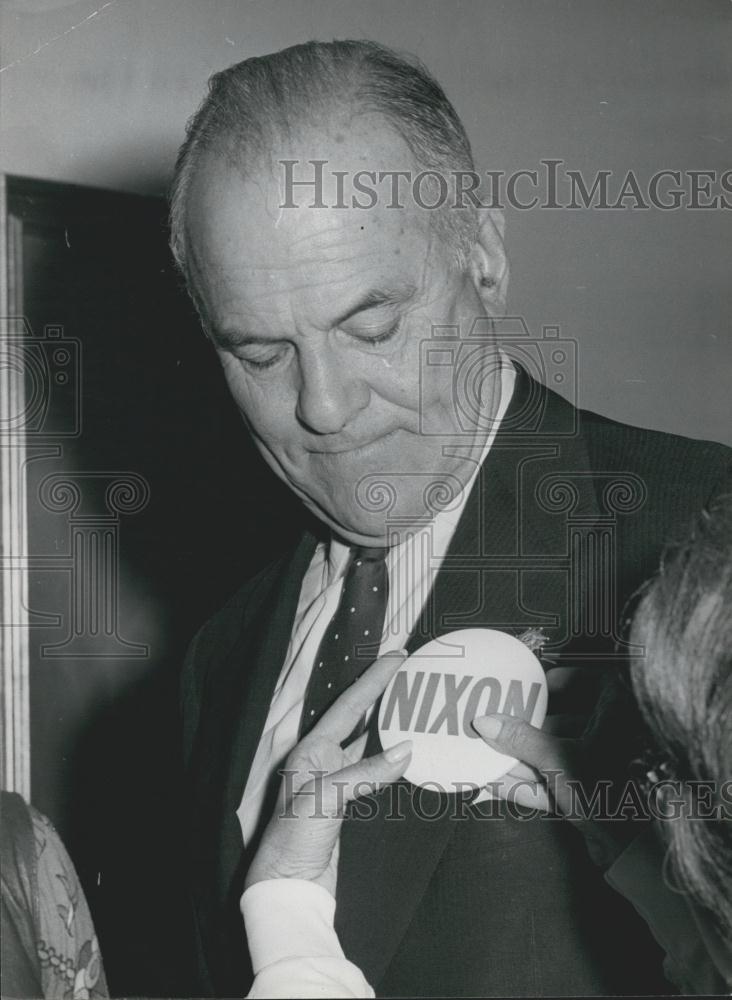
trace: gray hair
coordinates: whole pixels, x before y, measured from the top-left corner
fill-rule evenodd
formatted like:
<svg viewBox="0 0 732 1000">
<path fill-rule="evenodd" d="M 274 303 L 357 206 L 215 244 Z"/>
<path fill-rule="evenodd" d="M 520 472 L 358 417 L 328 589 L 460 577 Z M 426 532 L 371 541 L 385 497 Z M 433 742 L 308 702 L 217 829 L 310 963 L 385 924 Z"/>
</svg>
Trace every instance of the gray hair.
<svg viewBox="0 0 732 1000">
<path fill-rule="evenodd" d="M 732 777 L 732 496 L 727 496 L 700 517 L 689 540 L 665 557 L 658 574 L 650 583 L 635 614 L 631 639 L 646 646 L 645 659 L 633 662 L 631 676 L 635 695 L 662 753 L 669 759 L 670 775 L 683 782 L 715 782 L 715 805 L 725 808 L 721 789 Z M 699 903 L 713 913 L 727 939 L 732 940 L 732 823 L 727 819 L 702 819 L 683 815 L 661 824 L 670 846 L 670 857 L 683 882 Z"/>
<path fill-rule="evenodd" d="M 439 84 L 416 58 L 401 54 L 373 41 L 345 40 L 326 43 L 313 41 L 238 63 L 210 77 L 208 94 L 187 125 L 186 138 L 177 157 L 170 197 L 171 250 L 195 298 L 187 264 L 186 203 L 190 182 L 203 153 L 213 148 L 241 166 L 266 159 L 274 137 L 317 122 L 325 112 L 339 107 L 382 115 L 406 142 L 420 169 L 440 172 L 475 171 L 470 144 L 460 119 Z M 478 220 L 474 205 L 457 208 L 445 205 L 438 208 L 434 218 L 459 265 L 463 265 L 476 237 Z"/>
</svg>

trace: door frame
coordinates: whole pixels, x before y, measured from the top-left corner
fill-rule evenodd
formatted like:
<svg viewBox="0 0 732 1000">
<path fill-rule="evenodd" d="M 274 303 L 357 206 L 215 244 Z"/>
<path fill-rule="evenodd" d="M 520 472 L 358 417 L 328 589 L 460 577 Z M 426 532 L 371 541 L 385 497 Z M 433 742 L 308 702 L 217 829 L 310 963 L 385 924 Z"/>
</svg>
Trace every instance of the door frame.
<svg viewBox="0 0 732 1000">
<path fill-rule="evenodd" d="M 22 420 L 26 410 L 26 392 L 21 339 L 27 329 L 22 314 L 22 249 L 23 221 L 9 209 L 8 192 L 12 179 L 0 173 L 0 505 L 2 514 L 0 521 L 0 714 L 2 730 L 0 741 L 0 783 L 2 788 L 30 798 L 30 737 L 28 579 L 27 495 L 26 487 L 26 431 Z"/>
</svg>

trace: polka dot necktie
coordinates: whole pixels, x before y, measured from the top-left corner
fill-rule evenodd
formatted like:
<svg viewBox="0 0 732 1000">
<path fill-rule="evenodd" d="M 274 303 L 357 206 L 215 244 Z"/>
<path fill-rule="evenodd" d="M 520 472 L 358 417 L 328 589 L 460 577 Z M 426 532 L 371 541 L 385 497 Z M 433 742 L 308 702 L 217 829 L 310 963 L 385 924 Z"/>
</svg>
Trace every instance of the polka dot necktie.
<svg viewBox="0 0 732 1000">
<path fill-rule="evenodd" d="M 300 733 L 301 738 L 306 735 L 331 705 L 377 658 L 382 636 L 388 593 L 388 576 L 386 564 L 387 548 L 354 547 L 351 551 L 339 604 L 318 648 L 304 702 Z"/>
</svg>

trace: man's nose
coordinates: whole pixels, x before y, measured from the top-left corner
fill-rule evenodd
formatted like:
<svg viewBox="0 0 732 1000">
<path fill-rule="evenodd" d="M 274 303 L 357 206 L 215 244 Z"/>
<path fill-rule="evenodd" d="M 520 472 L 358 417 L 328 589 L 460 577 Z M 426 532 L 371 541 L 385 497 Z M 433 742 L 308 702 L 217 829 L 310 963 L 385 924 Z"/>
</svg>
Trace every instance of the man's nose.
<svg viewBox="0 0 732 1000">
<path fill-rule="evenodd" d="M 344 429 L 355 415 L 369 403 L 369 386 L 340 358 L 323 350 L 301 356 L 300 369 L 301 383 L 299 389 L 296 413 L 299 420 L 311 432 L 322 435 L 337 433 Z"/>
</svg>

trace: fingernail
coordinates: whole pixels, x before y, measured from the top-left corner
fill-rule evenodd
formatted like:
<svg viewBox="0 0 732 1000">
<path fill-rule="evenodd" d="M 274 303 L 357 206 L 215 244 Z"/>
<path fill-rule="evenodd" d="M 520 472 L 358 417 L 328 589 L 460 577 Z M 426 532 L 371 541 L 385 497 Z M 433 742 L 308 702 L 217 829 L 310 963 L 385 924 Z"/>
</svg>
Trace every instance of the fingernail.
<svg viewBox="0 0 732 1000">
<path fill-rule="evenodd" d="M 402 659 L 409 655 L 406 649 L 391 649 L 382 654 L 383 656 L 394 657 L 398 657 Z"/>
<path fill-rule="evenodd" d="M 493 716 L 488 715 L 483 717 L 478 717 L 474 719 L 472 725 L 480 735 L 490 740 L 494 740 L 498 738 L 501 731 L 502 725 L 501 721 Z"/>
<path fill-rule="evenodd" d="M 402 761 L 411 754 L 413 746 L 412 740 L 407 740 L 392 747 L 386 750 L 384 754 L 385 759 L 390 763 L 396 763 Z"/>
</svg>

